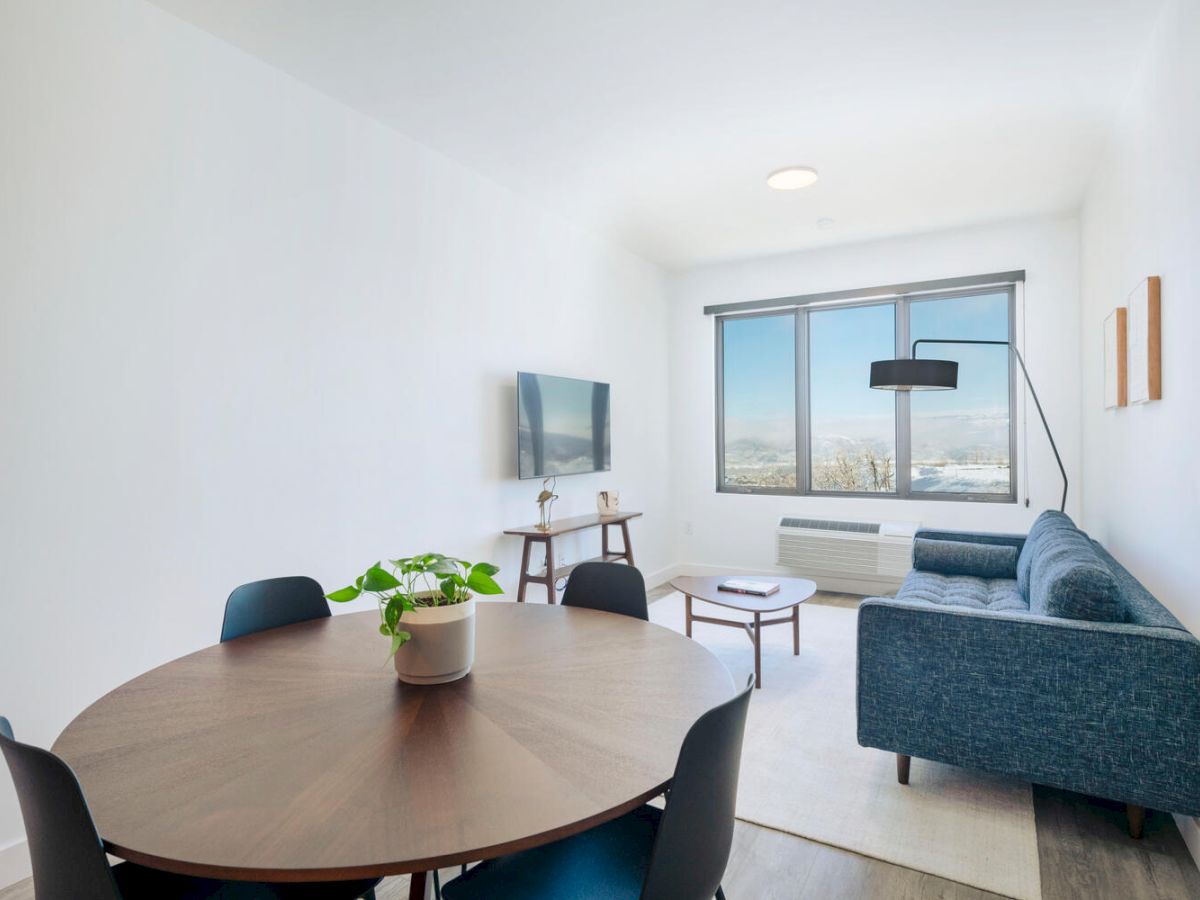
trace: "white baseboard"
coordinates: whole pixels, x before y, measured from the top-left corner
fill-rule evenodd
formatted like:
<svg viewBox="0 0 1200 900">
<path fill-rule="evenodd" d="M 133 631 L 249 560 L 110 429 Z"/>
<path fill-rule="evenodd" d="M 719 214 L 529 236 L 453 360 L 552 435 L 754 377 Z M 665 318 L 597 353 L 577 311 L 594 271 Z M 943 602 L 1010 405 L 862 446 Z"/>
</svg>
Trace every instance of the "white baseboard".
<svg viewBox="0 0 1200 900">
<path fill-rule="evenodd" d="M 31 865 L 26 840 L 20 840 L 0 849 L 0 888 L 6 888 L 31 876 Z"/>
<path fill-rule="evenodd" d="M 1200 868 L 1200 820 L 1191 817 L 1176 814 L 1174 817 L 1180 832 L 1198 868 Z"/>
<path fill-rule="evenodd" d="M 655 571 L 643 573 L 645 582 L 648 589 L 652 589 L 665 584 L 672 579 L 682 573 L 678 564 L 674 564 Z"/>
</svg>

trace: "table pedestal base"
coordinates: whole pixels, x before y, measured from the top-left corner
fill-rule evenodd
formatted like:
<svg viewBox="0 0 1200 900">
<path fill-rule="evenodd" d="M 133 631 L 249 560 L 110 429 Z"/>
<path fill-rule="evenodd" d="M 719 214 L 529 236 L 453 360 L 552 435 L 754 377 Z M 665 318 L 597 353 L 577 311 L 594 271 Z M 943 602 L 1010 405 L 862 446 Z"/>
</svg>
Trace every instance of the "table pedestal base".
<svg viewBox="0 0 1200 900">
<path fill-rule="evenodd" d="M 430 900 L 434 897 L 432 879 L 431 874 L 427 872 L 415 872 L 410 877 L 410 881 L 409 900 Z"/>
</svg>

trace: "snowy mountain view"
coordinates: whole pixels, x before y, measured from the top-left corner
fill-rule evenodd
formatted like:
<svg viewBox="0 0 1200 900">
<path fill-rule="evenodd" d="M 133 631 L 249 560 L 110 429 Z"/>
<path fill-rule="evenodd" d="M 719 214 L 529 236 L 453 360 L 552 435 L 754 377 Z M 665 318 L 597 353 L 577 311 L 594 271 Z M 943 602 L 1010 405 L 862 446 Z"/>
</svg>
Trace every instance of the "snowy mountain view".
<svg viewBox="0 0 1200 900">
<path fill-rule="evenodd" d="M 1010 478 L 1007 409 L 912 416 L 912 492 L 992 494 L 1008 494 Z M 888 493 L 896 491 L 894 424 L 891 417 L 853 416 L 814 419 L 811 438 L 811 481 L 813 491 Z M 791 420 L 745 421 L 729 419 L 725 448 L 725 483 L 732 485 L 793 489 L 796 485 L 796 461 L 794 427 Z"/>
<path fill-rule="evenodd" d="M 785 489 L 796 489 L 796 452 L 794 419 L 787 417 L 731 417 L 726 419 L 725 450 L 725 483 L 729 485 Z"/>
<path fill-rule="evenodd" d="M 953 412 L 921 415 L 915 412 L 912 417 L 912 454 L 911 479 L 913 492 L 929 492 L 991 494 L 1008 494 L 1010 489 L 1009 421 L 1007 408 L 969 412 Z"/>
<path fill-rule="evenodd" d="M 811 309 L 804 313 L 808 341 L 798 341 L 795 315 L 784 313 L 729 320 L 721 328 L 723 370 L 724 484 L 795 492 L 800 480 L 816 492 L 898 495 L 903 485 L 912 489 L 903 496 L 927 494 L 1008 495 L 1011 489 L 1010 428 L 1011 359 L 1003 346 L 973 345 L 969 341 L 1006 341 L 1009 333 L 1010 297 L 1005 290 L 965 297 L 916 299 L 903 308 L 891 303 Z M 914 391 L 899 400 L 895 392 L 870 389 L 866 373 L 874 361 L 893 357 L 903 314 L 909 315 L 909 332 L 943 344 L 937 347 L 939 357 L 960 363 L 957 385 L 954 391 Z M 906 472 L 898 471 L 899 432 L 907 431 Z M 797 415 L 808 415 L 806 433 L 797 438 Z M 796 360 L 807 366 L 798 377 Z M 896 421 L 907 409 L 908 423 Z"/>
</svg>

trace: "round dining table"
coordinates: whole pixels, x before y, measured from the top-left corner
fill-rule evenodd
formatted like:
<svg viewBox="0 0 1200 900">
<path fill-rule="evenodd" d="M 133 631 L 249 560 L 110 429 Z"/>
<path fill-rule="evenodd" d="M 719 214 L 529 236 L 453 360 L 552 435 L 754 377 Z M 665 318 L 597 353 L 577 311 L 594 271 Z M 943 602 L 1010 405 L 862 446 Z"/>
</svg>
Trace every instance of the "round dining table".
<svg viewBox="0 0 1200 900">
<path fill-rule="evenodd" d="M 668 788 L 684 735 L 701 713 L 734 695 L 732 676 L 708 650 L 671 630 L 629 617 L 572 607 L 490 602 L 478 603 L 476 660 L 468 677 L 446 685 L 401 684 L 388 664 L 377 612 L 338 615 L 271 630 L 212 646 L 158 667 L 118 687 L 82 712 L 59 737 L 53 750 L 74 767 L 107 850 L 122 859 L 186 875 L 255 881 L 304 882 L 412 874 L 410 897 L 428 897 L 431 870 L 535 847 L 580 832 L 632 810 Z"/>
</svg>

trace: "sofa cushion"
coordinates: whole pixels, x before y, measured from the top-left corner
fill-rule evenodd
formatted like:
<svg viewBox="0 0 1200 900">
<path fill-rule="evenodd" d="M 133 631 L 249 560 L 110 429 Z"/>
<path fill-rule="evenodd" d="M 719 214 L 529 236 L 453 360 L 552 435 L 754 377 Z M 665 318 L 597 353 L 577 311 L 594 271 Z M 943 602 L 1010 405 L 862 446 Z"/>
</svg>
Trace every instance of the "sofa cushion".
<svg viewBox="0 0 1200 900">
<path fill-rule="evenodd" d="M 1040 514 L 1030 529 L 1017 561 L 1017 574 L 1018 588 L 1026 599 L 1030 599 L 1030 581 L 1033 560 L 1048 542 L 1052 542 L 1055 535 L 1067 531 L 1077 531 L 1073 521 L 1065 513 L 1049 510 Z"/>
<path fill-rule="evenodd" d="M 918 538 L 914 541 L 913 564 L 914 569 L 946 575 L 971 575 L 983 578 L 998 578 L 1015 580 L 1018 554 L 1016 547 L 972 542 Z"/>
<path fill-rule="evenodd" d="M 1069 530 L 1055 529 L 1043 537 L 1030 566 L 1029 608 L 1031 612 L 1060 618 L 1107 622 L 1125 622 L 1126 615 L 1120 587 L 1110 568 L 1084 533 L 1073 528 Z"/>
<path fill-rule="evenodd" d="M 923 602 L 996 611 L 1028 611 L 1028 605 L 1018 591 L 1016 580 L 1009 578 L 986 579 L 974 576 L 960 575 L 948 575 L 932 572 L 913 570 L 906 577 L 897 594 L 897 600 Z"/>
</svg>

